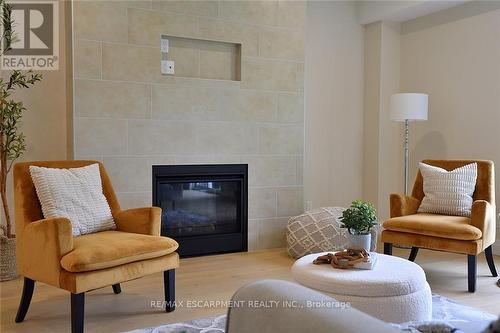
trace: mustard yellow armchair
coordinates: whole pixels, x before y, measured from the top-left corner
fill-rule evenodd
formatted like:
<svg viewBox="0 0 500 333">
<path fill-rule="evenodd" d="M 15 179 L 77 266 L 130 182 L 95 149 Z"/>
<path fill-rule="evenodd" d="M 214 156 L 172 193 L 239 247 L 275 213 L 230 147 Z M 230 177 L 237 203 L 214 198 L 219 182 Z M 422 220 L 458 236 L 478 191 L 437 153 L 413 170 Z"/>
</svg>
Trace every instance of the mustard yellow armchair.
<svg viewBox="0 0 500 333">
<path fill-rule="evenodd" d="M 71 295 L 71 333 L 79 333 L 84 331 L 84 306 L 85 292 L 112 285 L 115 295 L 122 291 L 119 283 L 159 272 L 164 272 L 164 290 L 166 302 L 166 312 L 175 310 L 175 270 L 179 265 L 179 257 L 176 251 L 178 244 L 172 239 L 160 236 L 161 208 L 153 207 L 121 210 L 110 180 L 102 164 L 95 161 L 42 161 L 19 163 L 14 166 L 14 187 L 17 258 L 18 273 L 24 277 L 24 288 L 15 322 L 23 322 L 28 310 L 36 281 L 42 282 L 69 291 Z M 61 217 L 44 219 L 39 201 L 29 171 L 31 165 L 54 168 L 71 168 L 87 166 L 95 163 L 99 164 L 104 194 L 110 206 L 117 229 L 73 237 L 71 223 L 67 218 Z"/>
<path fill-rule="evenodd" d="M 392 244 L 395 244 L 412 247 L 409 260 L 414 261 L 420 248 L 466 254 L 468 258 L 468 292 L 475 292 L 477 271 L 477 255 L 484 251 L 488 265 L 493 276 L 497 276 L 492 253 L 492 245 L 495 241 L 496 222 L 495 199 L 494 166 L 493 161 L 475 160 L 423 160 L 424 163 L 442 168 L 449 171 L 474 162 L 478 164 L 478 172 L 471 213 L 471 217 L 449 216 L 416 212 L 424 196 L 423 187 L 423 178 L 419 170 L 415 181 L 411 196 L 405 196 L 391 193 L 390 200 L 390 210 L 391 218 L 384 222 L 381 237 L 384 247 L 384 254 L 392 254 Z"/>
</svg>

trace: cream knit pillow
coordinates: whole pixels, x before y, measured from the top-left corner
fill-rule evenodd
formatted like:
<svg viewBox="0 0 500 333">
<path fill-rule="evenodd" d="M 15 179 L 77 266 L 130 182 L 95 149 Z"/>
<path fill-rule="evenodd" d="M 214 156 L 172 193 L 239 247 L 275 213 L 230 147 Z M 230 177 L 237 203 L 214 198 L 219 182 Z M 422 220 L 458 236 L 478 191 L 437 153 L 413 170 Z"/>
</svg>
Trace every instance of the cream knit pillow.
<svg viewBox="0 0 500 333">
<path fill-rule="evenodd" d="M 477 177 L 477 163 L 469 164 L 450 171 L 437 167 L 420 163 L 420 170 L 423 177 L 423 190 L 425 195 L 417 212 L 421 212 L 449 215 L 453 215 L 470 217 L 473 200 L 472 196 L 475 189 Z"/>
<path fill-rule="evenodd" d="M 64 217 L 68 218 L 72 225 L 72 234 L 75 236 L 116 228 L 107 200 L 103 193 L 98 163 L 79 168 L 61 169 L 30 166 L 29 170 L 40 202 L 44 218 Z"/>
</svg>

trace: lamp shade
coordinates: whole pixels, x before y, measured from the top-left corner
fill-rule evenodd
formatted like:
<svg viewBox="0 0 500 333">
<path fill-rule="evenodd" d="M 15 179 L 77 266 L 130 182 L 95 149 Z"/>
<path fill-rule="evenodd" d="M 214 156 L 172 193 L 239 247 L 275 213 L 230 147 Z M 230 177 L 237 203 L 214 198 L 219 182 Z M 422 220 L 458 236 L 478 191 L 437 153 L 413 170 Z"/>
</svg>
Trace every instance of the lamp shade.
<svg viewBox="0 0 500 333">
<path fill-rule="evenodd" d="M 400 94 L 395 94 L 390 97 L 390 114 L 391 120 L 396 121 L 404 122 L 405 120 L 416 121 L 423 121 L 427 120 L 428 110 L 428 95 L 421 93 L 398 93 Z"/>
</svg>

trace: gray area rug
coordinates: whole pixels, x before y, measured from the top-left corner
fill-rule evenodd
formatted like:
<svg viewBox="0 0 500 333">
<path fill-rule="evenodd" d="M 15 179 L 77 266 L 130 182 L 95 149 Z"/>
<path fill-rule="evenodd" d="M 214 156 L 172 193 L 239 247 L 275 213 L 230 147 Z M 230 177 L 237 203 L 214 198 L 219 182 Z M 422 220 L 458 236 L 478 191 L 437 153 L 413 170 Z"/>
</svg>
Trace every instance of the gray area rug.
<svg viewBox="0 0 500 333">
<path fill-rule="evenodd" d="M 127 332 L 128 333 L 225 333 L 226 314 L 218 316 L 204 318 L 178 323 L 170 324 L 154 327 L 143 329 L 139 329 Z"/>
<path fill-rule="evenodd" d="M 460 304 L 440 295 L 433 294 L 433 321 L 442 322 L 467 322 L 490 321 L 495 320 L 497 317 L 474 308 Z M 170 324 L 143 329 L 138 329 L 126 333 L 224 333 L 226 318 L 226 314 L 218 316 L 205 318 L 178 323 Z M 401 327 L 405 327 L 404 323 Z"/>
</svg>

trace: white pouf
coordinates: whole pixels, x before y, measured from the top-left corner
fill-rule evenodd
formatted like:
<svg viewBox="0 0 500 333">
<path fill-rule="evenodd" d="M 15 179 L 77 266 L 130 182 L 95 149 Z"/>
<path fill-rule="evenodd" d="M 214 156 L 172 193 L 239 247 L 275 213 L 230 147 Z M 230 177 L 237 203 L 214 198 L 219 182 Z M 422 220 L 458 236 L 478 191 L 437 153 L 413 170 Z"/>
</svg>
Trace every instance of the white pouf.
<svg viewBox="0 0 500 333">
<path fill-rule="evenodd" d="M 292 268 L 292 276 L 299 283 L 310 288 L 318 290 L 327 294 L 339 301 L 350 302 L 351 306 L 386 322 L 399 323 L 414 321 L 423 321 L 430 320 L 432 316 L 432 297 L 430 287 L 427 282 L 425 274 L 421 267 L 414 263 L 397 257 L 380 254 L 375 254 L 378 258 L 373 270 L 345 269 L 335 269 L 328 265 L 313 265 L 313 260 L 324 253 L 318 253 L 305 256 L 295 262 Z"/>
</svg>

